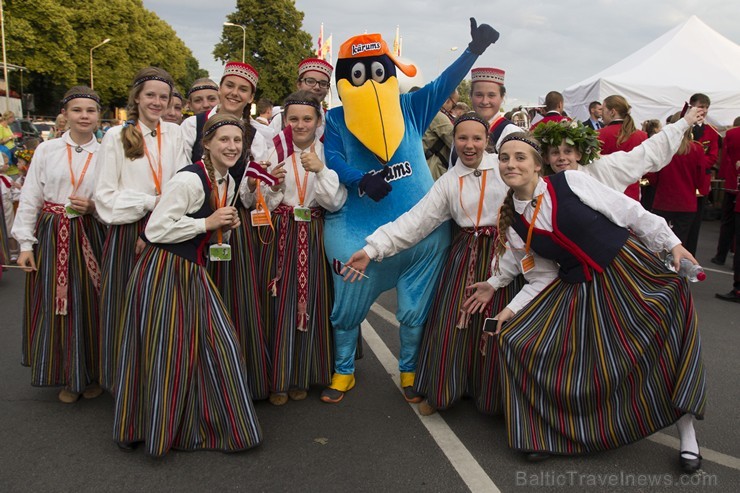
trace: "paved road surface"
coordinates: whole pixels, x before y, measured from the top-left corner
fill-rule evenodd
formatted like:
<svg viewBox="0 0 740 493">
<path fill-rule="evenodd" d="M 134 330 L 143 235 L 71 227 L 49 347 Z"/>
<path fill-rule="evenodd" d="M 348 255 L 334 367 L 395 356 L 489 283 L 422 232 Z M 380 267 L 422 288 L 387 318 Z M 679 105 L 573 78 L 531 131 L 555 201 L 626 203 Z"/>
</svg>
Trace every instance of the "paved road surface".
<svg viewBox="0 0 740 493">
<path fill-rule="evenodd" d="M 706 420 L 698 424 L 697 431 L 705 460 L 702 474 L 682 477 L 677 465 L 677 440 L 673 428 L 621 449 L 579 458 L 554 458 L 539 464 L 530 464 L 507 447 L 503 419 L 480 415 L 469 400 L 442 414 L 423 418 L 400 397 L 397 368 L 398 343 L 394 293 L 385 293 L 364 324 L 365 358 L 358 363 L 357 386 L 339 405 L 325 405 L 318 400 L 319 389 L 313 389 L 307 400 L 277 408 L 264 401 L 255 405 L 266 439 L 260 447 L 242 454 L 174 452 L 159 460 L 148 458 L 140 449 L 131 455 L 119 451 L 111 439 L 112 401 L 109 395 L 71 405 L 59 404 L 55 389 L 30 387 L 30 369 L 20 366 L 20 326 L 24 274 L 6 271 L 0 284 L 0 298 L 3 308 L 0 332 L 0 492 L 49 491 L 202 491 L 221 490 L 254 491 L 423 491 L 427 492 L 556 490 L 563 491 L 683 491 L 740 492 L 740 306 L 713 299 L 714 293 L 731 289 L 730 267 L 711 270 L 707 281 L 692 286 L 700 318 L 710 394 Z M 703 228 L 699 259 L 707 267 L 713 252 L 719 223 L 707 221 Z"/>
</svg>

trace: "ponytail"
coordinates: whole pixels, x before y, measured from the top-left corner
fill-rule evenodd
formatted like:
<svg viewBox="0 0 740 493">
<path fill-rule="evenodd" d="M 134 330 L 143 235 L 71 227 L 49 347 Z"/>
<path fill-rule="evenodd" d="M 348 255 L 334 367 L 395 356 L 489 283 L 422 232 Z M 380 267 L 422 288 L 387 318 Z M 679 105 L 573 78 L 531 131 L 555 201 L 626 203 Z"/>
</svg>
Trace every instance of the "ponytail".
<svg viewBox="0 0 740 493">
<path fill-rule="evenodd" d="M 611 95 L 604 99 L 603 105 L 610 110 L 614 110 L 623 121 L 618 134 L 616 143 L 618 147 L 625 142 L 637 129 L 634 121 L 630 113 L 631 107 L 624 97 L 617 95 Z"/>
</svg>

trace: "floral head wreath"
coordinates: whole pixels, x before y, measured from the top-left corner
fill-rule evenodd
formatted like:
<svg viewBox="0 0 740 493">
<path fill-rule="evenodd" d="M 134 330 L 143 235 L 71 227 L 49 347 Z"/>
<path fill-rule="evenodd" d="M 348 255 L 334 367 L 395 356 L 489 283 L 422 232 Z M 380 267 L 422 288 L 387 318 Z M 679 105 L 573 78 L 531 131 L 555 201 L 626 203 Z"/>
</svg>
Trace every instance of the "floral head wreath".
<svg viewBox="0 0 740 493">
<path fill-rule="evenodd" d="M 577 149 L 581 156 L 579 163 L 583 165 L 587 165 L 599 157 L 601 146 L 597 132 L 590 128 L 575 120 L 563 120 L 559 122 L 551 121 L 537 125 L 533 133 L 534 137 L 538 139 L 542 145 L 542 152 L 545 158 L 551 147 L 556 147 L 562 144 L 563 142 Z"/>
</svg>

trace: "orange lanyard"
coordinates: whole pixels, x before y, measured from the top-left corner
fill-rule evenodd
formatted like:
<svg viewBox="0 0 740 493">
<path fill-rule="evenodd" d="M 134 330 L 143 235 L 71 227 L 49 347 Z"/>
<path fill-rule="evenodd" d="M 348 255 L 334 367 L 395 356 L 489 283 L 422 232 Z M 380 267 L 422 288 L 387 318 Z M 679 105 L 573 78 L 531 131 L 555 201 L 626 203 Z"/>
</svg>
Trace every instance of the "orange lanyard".
<svg viewBox="0 0 740 493">
<path fill-rule="evenodd" d="M 304 202 L 307 191 L 307 182 L 309 173 L 308 171 L 304 171 L 303 185 L 301 186 L 298 174 L 297 161 L 296 163 L 295 152 L 291 155 L 298 196 L 299 200 L 299 204 L 302 208 L 304 206 Z"/>
<path fill-rule="evenodd" d="M 144 151 L 148 161 L 153 178 L 157 195 L 161 195 L 162 191 L 161 187 L 162 179 L 162 162 L 161 139 L 161 123 L 157 124 L 156 132 L 157 142 L 157 168 L 156 172 L 149 152 L 146 143 L 143 129 L 141 128 L 141 124 L 139 121 L 140 128 L 142 135 Z"/>
<path fill-rule="evenodd" d="M 223 208 L 226 204 L 228 192 L 229 179 L 229 175 L 227 175 L 225 183 L 226 184 L 224 193 L 222 198 L 220 197 L 218 181 L 213 184 L 213 192 L 215 195 L 215 201 L 218 208 Z M 223 243 L 223 235 L 222 228 L 217 228 L 217 241 L 219 245 Z"/>
<path fill-rule="evenodd" d="M 79 188 L 80 187 L 92 158 L 93 153 L 88 152 L 88 156 L 84 166 L 78 179 L 76 181 L 74 174 L 72 164 L 72 150 L 71 146 L 67 143 L 67 151 L 68 163 L 70 175 L 70 180 L 73 188 L 72 195 L 73 197 Z"/>
<path fill-rule="evenodd" d="M 541 194 L 537 199 L 535 210 L 531 221 L 528 230 L 527 238 L 525 248 L 525 254 L 527 255 L 529 254 L 530 246 L 536 219 L 539 212 L 543 197 L 544 194 Z"/>
<path fill-rule="evenodd" d="M 475 235 L 477 236 L 477 232 L 482 214 L 482 211 L 484 202 L 486 186 L 487 172 L 489 170 L 483 170 L 482 181 L 480 193 L 476 220 L 474 224 Z M 459 179 L 459 187 L 460 191 L 459 196 L 460 205 L 463 211 L 468 218 L 473 222 L 471 217 L 468 214 L 464 206 L 462 201 L 463 191 L 464 177 L 460 176 Z"/>
</svg>

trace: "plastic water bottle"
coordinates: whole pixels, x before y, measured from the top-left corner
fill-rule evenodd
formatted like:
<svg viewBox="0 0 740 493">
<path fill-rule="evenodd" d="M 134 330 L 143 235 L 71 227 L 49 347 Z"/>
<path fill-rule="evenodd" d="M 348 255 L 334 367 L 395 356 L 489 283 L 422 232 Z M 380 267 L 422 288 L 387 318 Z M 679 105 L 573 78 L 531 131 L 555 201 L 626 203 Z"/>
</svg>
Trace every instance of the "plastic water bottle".
<svg viewBox="0 0 740 493">
<path fill-rule="evenodd" d="M 680 263 L 680 268 L 677 273 L 681 276 L 685 277 L 689 282 L 694 282 L 703 281 L 706 279 L 706 275 L 701 265 L 693 264 L 690 260 L 683 258 Z M 674 260 L 672 254 L 668 254 L 664 261 L 667 268 L 673 272 L 676 272 L 674 265 Z"/>
</svg>

